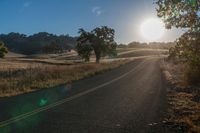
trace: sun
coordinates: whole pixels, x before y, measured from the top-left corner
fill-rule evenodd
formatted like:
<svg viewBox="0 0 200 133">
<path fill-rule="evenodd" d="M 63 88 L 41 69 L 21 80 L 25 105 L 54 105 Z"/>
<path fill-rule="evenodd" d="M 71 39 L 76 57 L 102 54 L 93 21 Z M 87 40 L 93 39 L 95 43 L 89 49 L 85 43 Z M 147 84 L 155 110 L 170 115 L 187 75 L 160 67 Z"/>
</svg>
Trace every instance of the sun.
<svg viewBox="0 0 200 133">
<path fill-rule="evenodd" d="M 155 18 L 151 18 L 149 19 L 148 19 L 142 23 L 140 29 L 142 37 L 143 37 L 148 41 L 158 41 L 158 39 L 159 39 L 163 36 L 165 29 L 164 23 L 159 19 Z"/>
</svg>

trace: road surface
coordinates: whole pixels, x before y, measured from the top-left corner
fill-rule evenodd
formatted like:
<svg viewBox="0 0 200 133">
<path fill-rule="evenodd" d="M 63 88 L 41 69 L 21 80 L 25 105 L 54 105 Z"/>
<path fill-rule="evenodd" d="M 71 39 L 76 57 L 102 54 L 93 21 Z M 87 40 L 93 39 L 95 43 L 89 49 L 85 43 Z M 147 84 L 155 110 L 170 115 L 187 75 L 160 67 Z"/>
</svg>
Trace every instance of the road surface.
<svg viewBox="0 0 200 133">
<path fill-rule="evenodd" d="M 159 58 L 148 58 L 144 59 L 138 59 L 118 68 L 102 74 L 89 78 L 74 82 L 74 83 L 44 90 L 21 95 L 9 98 L 0 98 L 0 132 L 7 133 L 11 132 L 16 133 L 70 133 L 129 133 L 164 132 L 164 129 L 158 124 L 162 122 L 166 103 L 165 84 L 159 66 Z"/>
</svg>

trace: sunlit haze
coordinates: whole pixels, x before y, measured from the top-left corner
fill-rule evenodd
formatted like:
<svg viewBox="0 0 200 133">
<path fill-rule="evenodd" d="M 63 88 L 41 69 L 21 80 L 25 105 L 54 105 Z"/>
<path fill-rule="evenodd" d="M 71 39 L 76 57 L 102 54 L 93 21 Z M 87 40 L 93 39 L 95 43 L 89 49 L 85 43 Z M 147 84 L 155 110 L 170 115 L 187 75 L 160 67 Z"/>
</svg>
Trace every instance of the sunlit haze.
<svg viewBox="0 0 200 133">
<path fill-rule="evenodd" d="M 165 27 L 163 22 L 159 19 L 153 18 L 149 18 L 151 19 L 148 19 L 141 24 L 140 31 L 142 35 L 144 38 L 145 39 L 148 41 L 156 41 L 162 37 L 165 31 Z"/>
</svg>

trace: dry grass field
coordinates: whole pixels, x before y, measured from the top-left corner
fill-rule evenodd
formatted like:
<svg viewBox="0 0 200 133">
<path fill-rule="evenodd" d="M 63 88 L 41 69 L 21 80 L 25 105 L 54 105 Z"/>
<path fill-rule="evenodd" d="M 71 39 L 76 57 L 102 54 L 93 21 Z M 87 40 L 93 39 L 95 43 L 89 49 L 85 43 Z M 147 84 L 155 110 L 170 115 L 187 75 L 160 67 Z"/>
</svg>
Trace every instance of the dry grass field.
<svg viewBox="0 0 200 133">
<path fill-rule="evenodd" d="M 168 101 L 169 107 L 167 119 L 169 125 L 167 126 L 172 126 L 172 128 L 181 129 L 178 131 L 189 132 L 200 132 L 200 91 L 199 87 L 195 86 L 189 86 L 185 80 L 185 77 L 184 72 L 186 68 L 186 66 L 185 65 L 180 63 L 176 64 L 169 62 L 163 62 L 161 66 L 163 70 L 165 76 L 169 84 L 168 90 Z"/>
<path fill-rule="evenodd" d="M 0 68 L 0 97 L 17 95 L 19 94 L 28 92 L 33 91 L 39 89 L 51 87 L 77 80 L 87 77 L 92 76 L 119 66 L 129 62 L 129 60 L 121 60 L 109 62 L 103 62 L 99 64 L 97 64 L 93 62 L 87 63 L 79 62 L 75 62 L 59 61 L 51 59 L 28 59 L 15 58 L 11 59 L 6 59 L 0 60 L 1 63 Z"/>
<path fill-rule="evenodd" d="M 158 56 L 167 50 L 139 49 L 129 49 L 118 49 L 118 57 L 114 58 L 107 57 L 102 59 L 100 64 L 96 64 L 94 56 L 92 56 L 90 63 L 84 63 L 80 58 L 75 51 L 67 53 L 57 54 L 41 54 L 28 56 L 14 53 L 10 52 L 7 54 L 5 59 L 0 59 L 0 97 L 17 95 L 22 93 L 26 93 L 32 91 L 44 88 L 48 88 L 76 80 L 95 75 L 102 72 L 107 71 L 129 62 L 134 59 L 147 57 L 150 56 Z"/>
<path fill-rule="evenodd" d="M 162 55 L 168 55 L 169 51 L 168 53 L 169 50 L 165 49 L 159 49 L 159 48 L 157 49 L 153 48 L 155 49 L 149 48 L 118 48 L 117 50 L 118 54 L 117 58 L 123 58 L 134 57 L 143 56 Z"/>
</svg>

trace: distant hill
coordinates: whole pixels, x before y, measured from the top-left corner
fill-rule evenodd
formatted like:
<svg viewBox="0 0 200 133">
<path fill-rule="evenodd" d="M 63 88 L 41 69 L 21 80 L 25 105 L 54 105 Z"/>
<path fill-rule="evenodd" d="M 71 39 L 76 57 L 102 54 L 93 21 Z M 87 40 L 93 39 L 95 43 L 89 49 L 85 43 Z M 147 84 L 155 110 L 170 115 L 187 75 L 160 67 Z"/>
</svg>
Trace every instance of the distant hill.
<svg viewBox="0 0 200 133">
<path fill-rule="evenodd" d="M 68 35 L 59 35 L 52 34 L 45 32 L 39 32 L 39 33 L 28 36 L 24 34 L 17 33 L 11 32 L 13 33 L 5 34 L 0 34 L 0 40 L 4 42 L 6 46 L 7 48 L 8 46 L 9 51 L 24 54 L 29 55 L 33 54 L 46 53 L 60 53 L 64 51 L 74 49 L 76 44 L 76 37 L 72 37 Z"/>
</svg>

